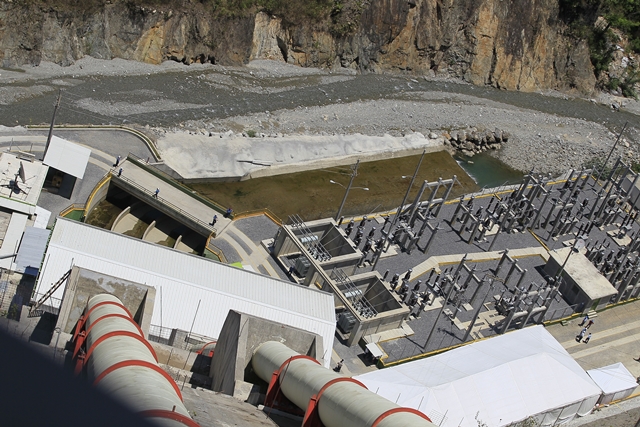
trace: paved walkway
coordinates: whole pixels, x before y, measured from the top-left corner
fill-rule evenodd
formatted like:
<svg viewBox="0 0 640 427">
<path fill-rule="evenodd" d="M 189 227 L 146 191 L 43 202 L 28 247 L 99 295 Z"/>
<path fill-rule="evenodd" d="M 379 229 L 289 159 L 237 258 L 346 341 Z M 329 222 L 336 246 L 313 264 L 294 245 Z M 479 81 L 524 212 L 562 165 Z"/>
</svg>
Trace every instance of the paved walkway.
<svg viewBox="0 0 640 427">
<path fill-rule="evenodd" d="M 586 371 L 620 362 L 636 377 L 640 377 L 640 363 L 633 359 L 640 357 L 640 302 L 634 302 L 618 306 L 598 313 L 597 317 L 593 319 L 595 323 L 588 329 L 593 336 L 588 344 L 576 342 L 575 338 L 581 329 L 582 318 L 570 321 L 566 326 L 556 324 L 546 328 L 563 346 Z"/>
<path fill-rule="evenodd" d="M 271 277 L 279 278 L 278 274 L 268 261 L 271 256 L 263 246 L 255 243 L 235 226 L 232 222 L 225 229 L 225 233 L 218 236 L 222 239 L 229 243 L 238 253 L 242 260 L 243 265 L 249 265 L 257 272 L 264 273 L 265 270 Z"/>
<path fill-rule="evenodd" d="M 139 186 L 145 189 L 149 194 L 153 194 L 159 188 L 158 200 L 177 207 L 205 224 L 210 224 L 214 215 L 217 215 L 217 222 L 215 226 L 208 225 L 211 230 L 216 229 L 219 236 L 231 222 L 231 220 L 224 218 L 222 214 L 208 205 L 203 203 L 166 181 L 149 172 L 135 163 L 124 159 L 117 168 L 123 168 L 122 177 L 132 181 Z"/>
<path fill-rule="evenodd" d="M 592 338 L 588 344 L 576 342 L 575 337 L 580 331 L 581 318 L 570 321 L 565 327 L 559 323 L 546 328 L 586 371 L 620 362 L 636 377 L 640 377 L 640 362 L 633 359 L 640 356 L 640 300 L 615 307 L 601 312 L 594 319 L 594 324 L 588 329 L 592 334 Z M 640 393 L 637 388 L 631 397 L 625 401 L 612 405 L 592 414 L 572 421 L 568 426 L 580 426 L 597 427 L 602 426 L 621 427 L 631 426 L 638 420 L 640 400 L 636 398 Z"/>
</svg>

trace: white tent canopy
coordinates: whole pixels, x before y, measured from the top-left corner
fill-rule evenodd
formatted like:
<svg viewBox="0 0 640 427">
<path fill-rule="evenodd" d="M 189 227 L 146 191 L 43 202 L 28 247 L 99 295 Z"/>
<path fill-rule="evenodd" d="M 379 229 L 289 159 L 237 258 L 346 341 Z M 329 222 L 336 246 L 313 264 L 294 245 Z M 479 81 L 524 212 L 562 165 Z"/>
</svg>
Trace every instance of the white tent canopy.
<svg viewBox="0 0 640 427">
<path fill-rule="evenodd" d="M 599 404 L 607 404 L 613 401 L 628 397 L 635 389 L 638 385 L 636 379 L 622 363 L 615 364 L 587 371 L 588 374 L 593 380 L 603 391 L 603 395 L 600 400 Z"/>
<path fill-rule="evenodd" d="M 55 136 L 52 137 L 43 162 L 46 165 L 73 176 L 79 179 L 83 178 L 91 153 L 91 150 L 87 148 Z"/>
<path fill-rule="evenodd" d="M 355 377 L 371 390 L 402 406 L 417 409 L 429 416 L 434 423 L 442 427 L 478 427 L 476 418 L 490 426 L 505 426 L 532 416 L 543 426 L 558 424 L 589 413 L 600 397 L 601 390 L 555 339 L 541 325 L 520 330 L 465 346 L 442 354 Z"/>
</svg>

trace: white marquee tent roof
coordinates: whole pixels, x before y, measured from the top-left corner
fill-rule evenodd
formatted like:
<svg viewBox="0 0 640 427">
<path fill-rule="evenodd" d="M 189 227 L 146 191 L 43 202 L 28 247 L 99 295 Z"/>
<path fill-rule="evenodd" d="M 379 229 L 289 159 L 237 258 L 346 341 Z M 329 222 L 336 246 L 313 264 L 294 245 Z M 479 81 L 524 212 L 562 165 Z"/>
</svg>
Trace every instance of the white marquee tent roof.
<svg viewBox="0 0 640 427">
<path fill-rule="evenodd" d="M 615 364 L 587 371 L 588 374 L 600 388 L 601 388 L 605 395 L 619 398 L 628 396 L 638 385 L 636 379 L 622 363 L 617 363 Z"/>
<path fill-rule="evenodd" d="M 477 427 L 476 415 L 489 426 L 502 426 L 537 415 L 544 425 L 551 425 L 557 420 L 568 420 L 591 411 L 602 391 L 563 348 L 542 326 L 534 326 L 475 343 L 435 356 L 354 377 L 363 383 L 371 390 L 401 405 L 419 410 L 431 418 L 434 423 L 442 427 Z"/>
<path fill-rule="evenodd" d="M 315 290 L 227 265 L 144 241 L 59 217 L 52 232 L 37 290 L 40 294 L 44 293 L 73 265 L 156 288 L 156 300 L 151 322 L 153 325 L 190 330 L 199 301 L 200 306 L 192 332 L 212 337 L 218 337 L 229 310 L 231 309 L 322 335 L 324 349 L 332 349 L 335 329 L 335 314 L 332 294 Z M 63 298 L 63 285 L 52 296 L 59 299 Z M 324 363 L 328 366 L 331 352 Z"/>
</svg>

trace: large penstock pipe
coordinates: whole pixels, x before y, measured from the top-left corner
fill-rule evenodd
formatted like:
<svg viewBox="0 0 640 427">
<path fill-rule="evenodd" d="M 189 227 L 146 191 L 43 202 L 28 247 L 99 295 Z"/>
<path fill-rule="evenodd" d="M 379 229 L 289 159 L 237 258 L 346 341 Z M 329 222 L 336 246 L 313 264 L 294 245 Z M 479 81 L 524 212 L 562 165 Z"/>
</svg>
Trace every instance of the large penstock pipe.
<svg viewBox="0 0 640 427">
<path fill-rule="evenodd" d="M 100 294 L 90 299 L 85 312 L 84 327 L 86 334 L 85 346 L 86 350 L 85 367 L 87 375 L 94 385 L 111 394 L 143 416 L 152 419 L 157 425 L 178 427 L 196 426 L 182 402 L 182 396 L 178 387 L 169 375 L 159 367 L 154 350 L 145 338 L 142 331 L 132 318 L 129 312 L 117 297 L 106 294 Z"/>
<path fill-rule="evenodd" d="M 270 382 L 274 373 L 280 371 L 278 379 L 281 392 L 292 402 L 300 408 L 306 410 L 312 397 L 316 395 L 318 415 L 324 427 L 434 427 L 427 417 L 414 410 L 404 408 L 368 390 L 354 380 L 349 380 L 318 364 L 312 359 L 300 355 L 279 342 L 270 341 L 259 345 L 252 358 L 252 367 L 261 379 Z"/>
</svg>

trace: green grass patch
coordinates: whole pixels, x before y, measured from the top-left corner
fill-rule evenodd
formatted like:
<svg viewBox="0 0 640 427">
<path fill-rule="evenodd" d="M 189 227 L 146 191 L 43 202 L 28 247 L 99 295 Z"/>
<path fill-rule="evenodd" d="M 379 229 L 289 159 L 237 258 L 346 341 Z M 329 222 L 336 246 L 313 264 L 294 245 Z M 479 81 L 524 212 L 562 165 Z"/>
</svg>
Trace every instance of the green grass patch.
<svg viewBox="0 0 640 427">
<path fill-rule="evenodd" d="M 70 219 L 77 221 L 81 221 L 83 217 L 84 213 L 84 209 L 74 209 L 65 215 L 64 217 Z"/>
</svg>

